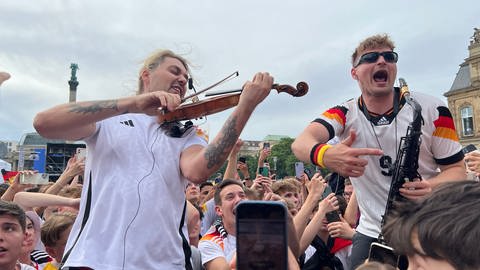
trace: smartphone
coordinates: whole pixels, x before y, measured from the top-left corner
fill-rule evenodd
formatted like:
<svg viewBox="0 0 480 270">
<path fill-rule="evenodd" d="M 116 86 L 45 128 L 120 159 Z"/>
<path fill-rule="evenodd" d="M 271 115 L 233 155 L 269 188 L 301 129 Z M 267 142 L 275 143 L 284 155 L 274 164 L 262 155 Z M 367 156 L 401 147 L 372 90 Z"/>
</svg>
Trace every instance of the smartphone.
<svg viewBox="0 0 480 270">
<path fill-rule="evenodd" d="M 327 213 L 326 214 L 326 218 L 328 222 L 328 223 L 341 221 L 338 211 L 335 210 Z M 332 189 L 331 189 L 330 185 L 327 184 L 327 185 L 322 195 L 322 200 L 326 198 L 329 194 L 333 193 Z"/>
<path fill-rule="evenodd" d="M 308 176 L 309 180 L 311 180 L 314 174 L 309 168 L 305 168 L 304 171 L 304 173 Z"/>
<path fill-rule="evenodd" d="M 370 247 L 368 261 L 376 261 L 382 263 L 391 265 L 401 270 L 408 268 L 408 259 L 404 256 L 397 255 L 391 247 L 379 243 L 373 242 Z"/>
<path fill-rule="evenodd" d="M 295 175 L 297 179 L 302 179 L 302 175 L 303 175 L 305 169 L 304 167 L 304 163 L 302 162 L 295 162 Z"/>
<path fill-rule="evenodd" d="M 287 245 L 288 241 L 287 236 L 287 210 L 283 203 L 271 201 L 241 201 L 236 208 L 236 225 L 237 239 L 236 243 L 237 261 L 237 270 L 264 269 L 272 269 L 287 270 Z"/>
<path fill-rule="evenodd" d="M 238 162 L 245 163 L 246 163 L 246 157 L 239 157 Z"/>
<path fill-rule="evenodd" d="M 264 142 L 263 145 L 263 149 L 269 149 L 270 147 L 270 143 L 268 142 Z"/>
<path fill-rule="evenodd" d="M 269 168 L 267 167 L 259 167 L 259 174 L 265 177 L 268 177 L 269 175 Z"/>
<path fill-rule="evenodd" d="M 468 145 L 463 148 L 462 147 L 462 152 L 465 154 L 469 153 L 478 149 L 477 148 L 475 145 L 471 144 Z"/>
<path fill-rule="evenodd" d="M 20 177 L 20 184 L 35 184 L 40 185 L 47 184 L 49 181 L 49 175 L 46 173 L 37 173 L 33 174 L 21 174 Z"/>
<path fill-rule="evenodd" d="M 327 197 L 330 193 L 334 193 L 333 192 L 330 186 L 330 185 L 327 184 L 325 189 L 322 195 L 322 200 Z"/>
<path fill-rule="evenodd" d="M 86 158 L 87 151 L 86 148 L 77 148 L 76 151 L 76 156 L 77 160 L 79 160 L 85 158 Z"/>
</svg>

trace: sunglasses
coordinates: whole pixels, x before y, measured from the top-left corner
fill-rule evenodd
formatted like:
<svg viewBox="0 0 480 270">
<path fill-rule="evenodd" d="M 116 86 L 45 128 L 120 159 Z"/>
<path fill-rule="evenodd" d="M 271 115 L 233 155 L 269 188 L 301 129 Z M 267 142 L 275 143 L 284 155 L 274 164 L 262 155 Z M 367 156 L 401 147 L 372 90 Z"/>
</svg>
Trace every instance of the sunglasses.
<svg viewBox="0 0 480 270">
<path fill-rule="evenodd" d="M 385 52 L 372 52 L 364 54 L 359 58 L 359 60 L 355 66 L 356 67 L 357 67 L 361 64 L 366 63 L 376 63 L 380 56 L 383 56 L 386 62 L 391 63 L 396 63 L 398 60 L 398 54 L 395 52 L 391 51 L 387 51 Z"/>
</svg>

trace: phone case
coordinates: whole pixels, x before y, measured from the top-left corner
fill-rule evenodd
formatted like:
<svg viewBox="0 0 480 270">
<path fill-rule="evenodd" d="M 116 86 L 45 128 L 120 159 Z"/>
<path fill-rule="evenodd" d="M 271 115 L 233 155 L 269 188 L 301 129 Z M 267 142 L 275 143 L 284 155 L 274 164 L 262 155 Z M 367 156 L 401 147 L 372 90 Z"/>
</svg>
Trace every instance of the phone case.
<svg viewBox="0 0 480 270">
<path fill-rule="evenodd" d="M 303 162 L 296 162 L 295 165 L 295 174 L 297 179 L 301 179 L 302 176 L 304 172 L 304 166 Z"/>
<path fill-rule="evenodd" d="M 37 173 L 35 174 L 21 174 L 20 177 L 20 183 L 23 184 L 35 184 L 39 185 L 46 184 L 49 182 L 49 175 L 45 173 Z"/>
<path fill-rule="evenodd" d="M 237 251 L 237 270 L 258 269 L 272 269 L 287 270 L 287 251 L 288 247 L 287 242 L 287 209 L 282 203 L 269 201 L 243 201 L 237 205 L 236 212 L 237 239 L 236 243 Z"/>
<path fill-rule="evenodd" d="M 328 222 L 329 223 L 333 222 L 337 222 L 341 221 L 340 216 L 339 217 L 338 211 L 332 211 L 327 213 L 326 214 L 326 218 Z"/>
<path fill-rule="evenodd" d="M 85 158 L 86 156 L 86 150 L 87 152 L 86 148 L 77 148 L 76 151 L 76 156 L 77 160 L 80 159 Z"/>
<path fill-rule="evenodd" d="M 394 250 L 389 246 L 374 242 L 370 247 L 368 261 L 375 261 L 386 264 L 389 264 L 400 270 L 408 270 L 408 260 L 406 256 L 396 254 Z"/>
</svg>

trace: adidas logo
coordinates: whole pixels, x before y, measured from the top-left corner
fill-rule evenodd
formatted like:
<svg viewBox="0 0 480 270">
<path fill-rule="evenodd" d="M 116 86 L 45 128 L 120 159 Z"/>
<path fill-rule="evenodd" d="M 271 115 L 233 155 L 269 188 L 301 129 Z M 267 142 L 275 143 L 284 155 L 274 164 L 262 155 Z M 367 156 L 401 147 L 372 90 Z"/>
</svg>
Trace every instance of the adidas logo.
<svg viewBox="0 0 480 270">
<path fill-rule="evenodd" d="M 388 125 L 389 123 L 389 121 L 383 116 L 382 118 L 377 121 L 377 125 Z"/>
<path fill-rule="evenodd" d="M 132 127 L 134 127 L 133 121 L 132 120 L 128 120 L 126 121 L 122 121 L 119 123 Z"/>
</svg>

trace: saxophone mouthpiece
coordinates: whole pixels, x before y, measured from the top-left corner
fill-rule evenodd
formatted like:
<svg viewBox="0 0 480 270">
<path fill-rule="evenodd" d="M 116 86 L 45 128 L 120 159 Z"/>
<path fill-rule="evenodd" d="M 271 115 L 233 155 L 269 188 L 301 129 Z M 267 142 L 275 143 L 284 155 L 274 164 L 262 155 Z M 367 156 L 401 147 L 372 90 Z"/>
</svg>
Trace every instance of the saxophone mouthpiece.
<svg viewBox="0 0 480 270">
<path fill-rule="evenodd" d="M 399 78 L 399 87 L 402 88 L 407 86 L 407 84 L 404 78 Z"/>
</svg>

